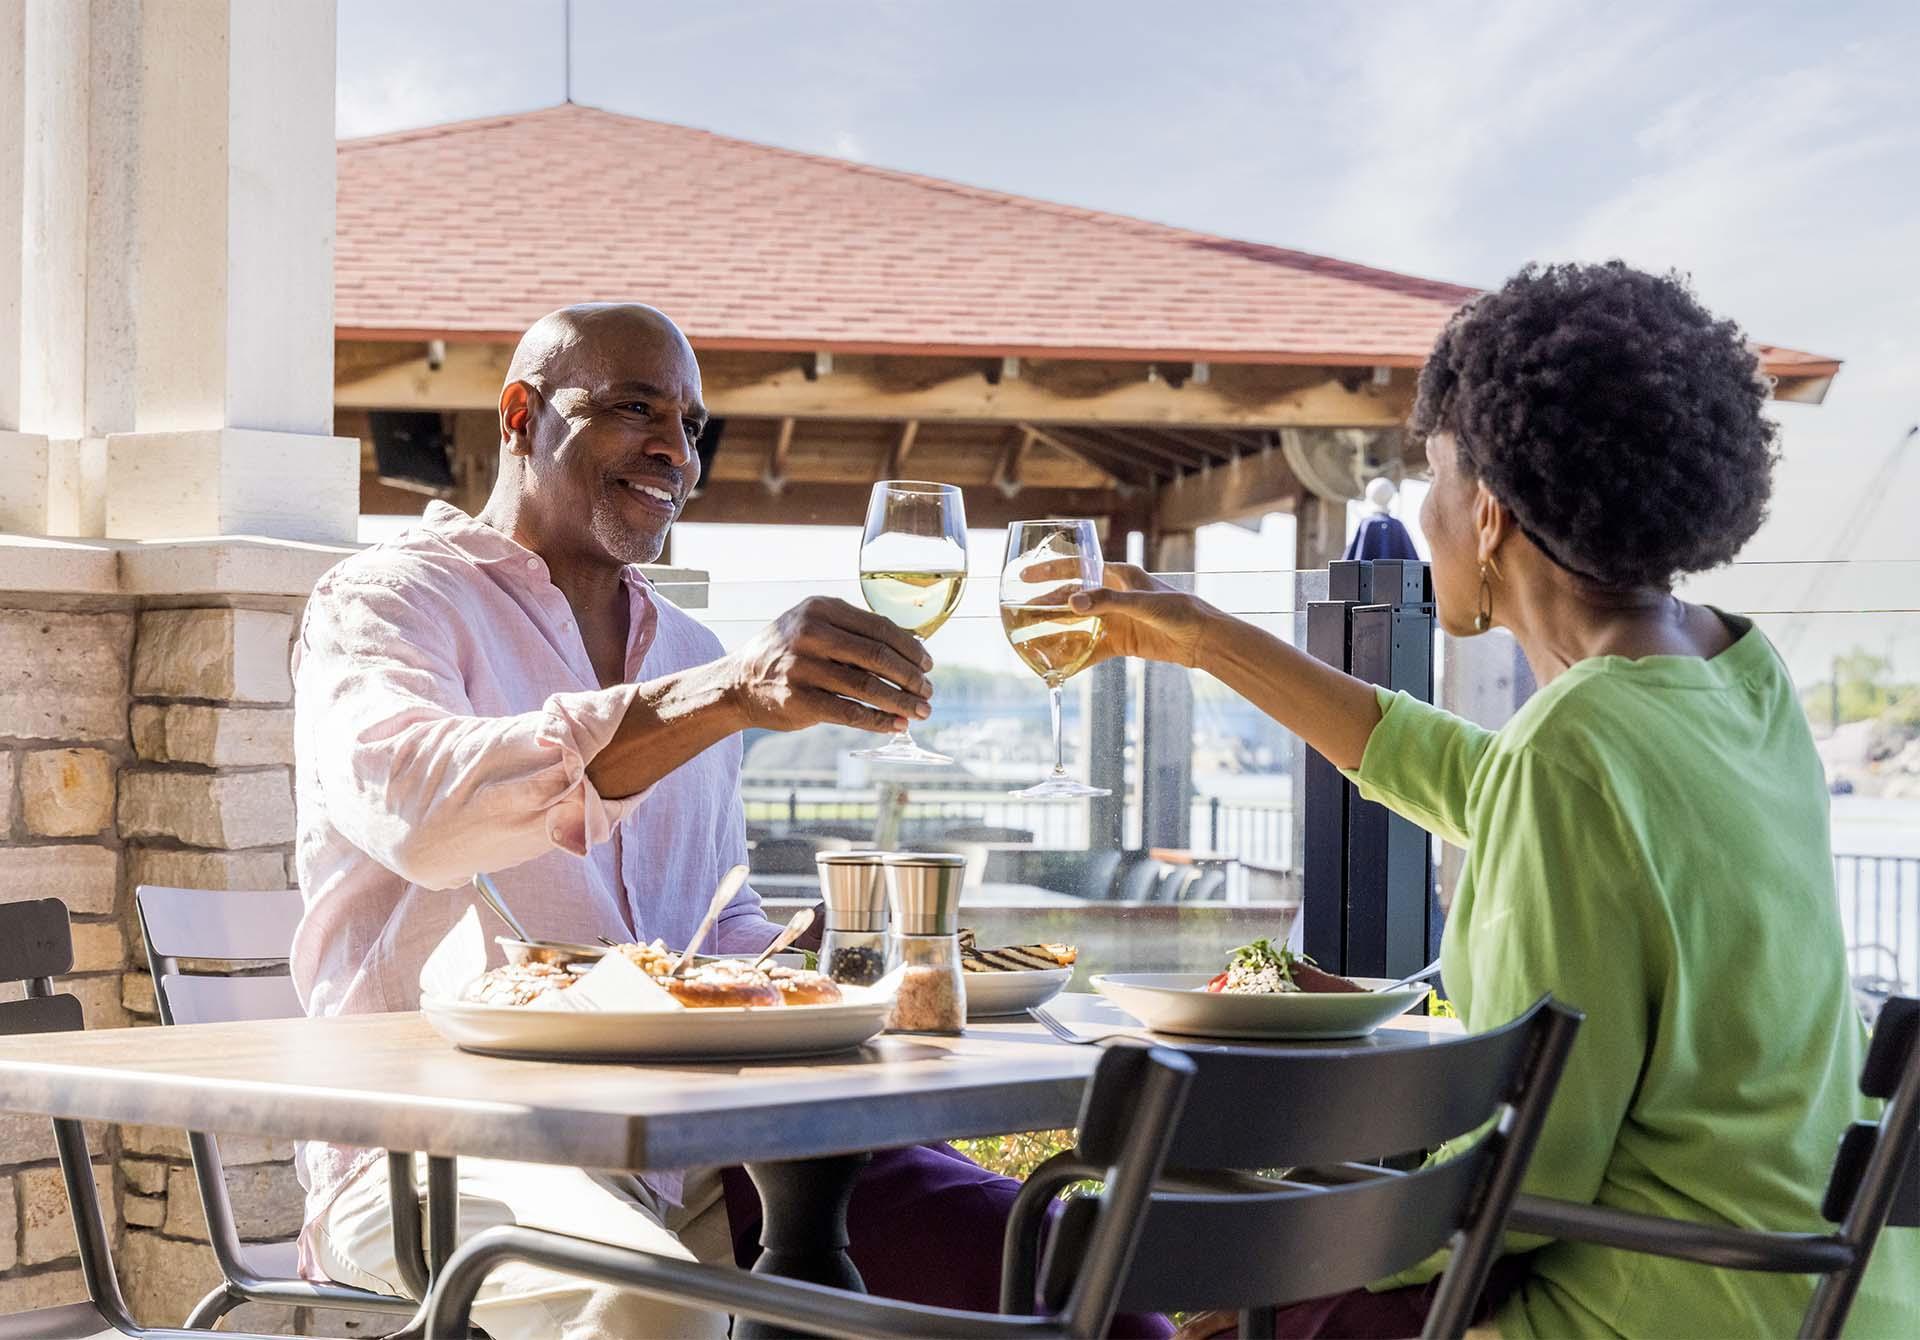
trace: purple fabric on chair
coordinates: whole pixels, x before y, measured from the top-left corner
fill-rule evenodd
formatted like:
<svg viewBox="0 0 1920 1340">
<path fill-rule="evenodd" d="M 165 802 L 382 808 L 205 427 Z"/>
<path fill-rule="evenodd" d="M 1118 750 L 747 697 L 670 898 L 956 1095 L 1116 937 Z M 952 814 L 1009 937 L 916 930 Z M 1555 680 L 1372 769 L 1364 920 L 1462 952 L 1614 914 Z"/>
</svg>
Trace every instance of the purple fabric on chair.
<svg viewBox="0 0 1920 1340">
<path fill-rule="evenodd" d="M 877 1152 L 858 1180 L 849 1208 L 849 1254 L 871 1294 L 920 1304 L 990 1312 L 997 1311 L 1003 1231 L 1020 1183 L 986 1170 L 946 1145 L 931 1145 Z M 757 1191 L 742 1168 L 725 1168 L 722 1176 L 737 1264 L 744 1270 L 757 1258 L 761 1211 Z M 1163 1316 L 1122 1316 L 1117 1317 L 1110 1334 L 1120 1340 L 1155 1340 L 1172 1335 L 1173 1325 Z"/>
</svg>

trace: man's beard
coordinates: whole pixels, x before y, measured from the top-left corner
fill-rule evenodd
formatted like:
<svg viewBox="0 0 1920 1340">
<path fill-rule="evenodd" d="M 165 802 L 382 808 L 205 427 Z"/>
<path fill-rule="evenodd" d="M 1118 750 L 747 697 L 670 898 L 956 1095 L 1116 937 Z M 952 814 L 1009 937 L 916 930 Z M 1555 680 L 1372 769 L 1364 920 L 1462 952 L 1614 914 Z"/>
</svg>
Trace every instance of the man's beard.
<svg viewBox="0 0 1920 1340">
<path fill-rule="evenodd" d="M 622 564 L 643 564 L 656 562 L 662 553 L 670 523 L 663 523 L 656 532 L 636 528 L 623 516 L 619 500 L 604 492 L 596 496 L 591 519 L 591 532 L 598 546 L 612 559 Z"/>
</svg>

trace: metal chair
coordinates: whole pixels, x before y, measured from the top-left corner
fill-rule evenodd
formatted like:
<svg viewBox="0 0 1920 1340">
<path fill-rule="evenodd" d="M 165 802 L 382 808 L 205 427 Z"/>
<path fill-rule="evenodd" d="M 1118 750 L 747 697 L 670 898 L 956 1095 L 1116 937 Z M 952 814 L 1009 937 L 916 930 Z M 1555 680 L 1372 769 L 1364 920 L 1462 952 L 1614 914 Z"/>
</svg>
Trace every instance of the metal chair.
<svg viewBox="0 0 1920 1340">
<path fill-rule="evenodd" d="M 205 1333 L 142 1328 L 134 1321 L 122 1294 L 111 1255 L 111 1238 L 99 1201 L 83 1124 L 78 1119 L 53 1120 L 57 1152 L 72 1212 L 87 1300 L 0 1317 L 0 1340 L 73 1340 L 120 1335 L 182 1340 Z M 71 995 L 55 993 L 52 979 L 72 971 L 73 957 L 68 911 L 58 899 L 0 904 L 0 981 L 25 983 L 25 999 L 0 1002 L 0 1037 L 32 1033 L 79 1031 L 84 1025 L 80 1001 Z"/>
<path fill-rule="evenodd" d="M 190 1024 L 301 1017 L 304 1013 L 287 971 L 287 956 L 303 909 L 299 891 L 219 891 L 140 886 L 135 894 L 162 1024 Z M 226 1313 L 248 1301 L 413 1318 L 417 1308 L 413 1300 L 298 1278 L 295 1243 L 247 1243 L 239 1238 L 215 1136 L 189 1132 L 188 1142 L 211 1243 L 224 1280 L 195 1307 L 185 1324 L 189 1329 L 211 1329 Z M 398 1256 L 408 1287 L 424 1297 L 428 1277 L 420 1246 L 422 1233 L 410 1154 L 389 1157 Z M 206 971 L 183 971 L 183 962 L 225 969 L 278 969 L 261 975 L 211 975 Z"/>
<path fill-rule="evenodd" d="M 1824 1199 L 1823 1215 L 1839 1227 L 1833 1234 L 1762 1232 L 1665 1219 L 1611 1208 L 1523 1195 L 1517 1199 L 1508 1225 L 1515 1231 L 1668 1257 L 1731 1270 L 1821 1275 L 1798 1333 L 1802 1340 L 1840 1335 L 1882 1227 L 1920 1228 L 1920 998 L 1891 997 L 1880 1012 L 1860 1080 L 1862 1094 L 1885 1101 L 1879 1122 L 1855 1122 L 1842 1136 Z"/>
<path fill-rule="evenodd" d="M 1243 1308 L 1242 1335 L 1271 1334 L 1273 1303 L 1359 1286 L 1417 1262 L 1450 1240 L 1455 1254 L 1426 1327 L 1429 1336 L 1459 1336 L 1467 1325 L 1581 1016 L 1544 1000 L 1520 1020 L 1490 1034 L 1417 1048 L 1292 1051 L 1237 1049 L 1182 1051 L 1125 1045 L 1105 1049 L 1082 1109 L 1078 1147 L 1042 1165 L 1023 1189 L 1007 1232 L 1002 1313 L 966 1312 L 877 1299 L 819 1285 L 711 1268 L 529 1229 L 503 1226 L 479 1234 L 456 1252 L 428 1301 L 428 1332 L 458 1332 L 487 1273 L 513 1259 L 821 1335 L 983 1340 L 1022 1336 L 1090 1340 L 1104 1335 L 1115 1313 L 1227 1307 Z M 1455 1161 L 1406 1174 L 1358 1167 L 1347 1160 L 1406 1151 L 1477 1129 L 1497 1117 L 1487 1136 Z M 1226 1171 L 1295 1161 L 1333 1164 L 1350 1182 L 1317 1186 Z M 1047 1205 L 1062 1187 L 1093 1178 L 1105 1183 L 1102 1193 L 1069 1201 L 1046 1250 L 1036 1295 L 1034 1267 Z"/>
</svg>

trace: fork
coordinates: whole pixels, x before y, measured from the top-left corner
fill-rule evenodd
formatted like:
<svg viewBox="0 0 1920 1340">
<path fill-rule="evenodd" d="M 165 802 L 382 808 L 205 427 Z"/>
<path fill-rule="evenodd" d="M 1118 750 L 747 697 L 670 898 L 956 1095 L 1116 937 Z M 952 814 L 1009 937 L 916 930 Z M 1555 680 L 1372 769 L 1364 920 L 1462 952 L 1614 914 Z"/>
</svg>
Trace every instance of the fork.
<svg viewBox="0 0 1920 1340">
<path fill-rule="evenodd" d="M 1064 1042 L 1077 1045 L 1098 1046 L 1101 1040 L 1083 1037 L 1075 1033 L 1041 1006 L 1028 1007 L 1026 1013 L 1055 1037 Z"/>
</svg>

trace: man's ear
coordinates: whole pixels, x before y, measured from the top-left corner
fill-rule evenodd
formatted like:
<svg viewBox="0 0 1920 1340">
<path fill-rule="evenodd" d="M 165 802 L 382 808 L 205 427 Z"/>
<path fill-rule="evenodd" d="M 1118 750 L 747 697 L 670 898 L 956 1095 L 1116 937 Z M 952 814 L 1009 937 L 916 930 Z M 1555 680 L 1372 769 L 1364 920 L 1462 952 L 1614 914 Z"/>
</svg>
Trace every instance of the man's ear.
<svg viewBox="0 0 1920 1340">
<path fill-rule="evenodd" d="M 503 388 L 499 405 L 500 428 L 502 445 L 510 454 L 524 457 L 532 455 L 532 417 L 538 392 L 529 384 L 523 381 L 511 381 Z"/>
</svg>

